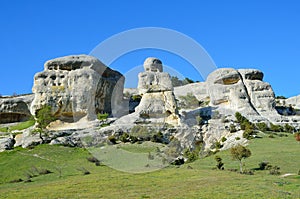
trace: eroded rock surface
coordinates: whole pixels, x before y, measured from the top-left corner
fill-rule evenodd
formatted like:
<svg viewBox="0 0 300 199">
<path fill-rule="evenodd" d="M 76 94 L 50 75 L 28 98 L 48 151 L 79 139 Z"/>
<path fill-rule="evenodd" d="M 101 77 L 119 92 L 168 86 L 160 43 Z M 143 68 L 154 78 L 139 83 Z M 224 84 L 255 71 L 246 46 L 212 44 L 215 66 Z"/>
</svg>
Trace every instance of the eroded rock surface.
<svg viewBox="0 0 300 199">
<path fill-rule="evenodd" d="M 165 118 L 165 122 L 177 125 L 179 120 L 175 98 L 173 92 L 173 88 L 171 80 L 170 75 L 167 73 L 162 72 L 162 63 L 159 59 L 155 58 L 147 58 L 144 64 L 145 72 L 140 73 L 139 76 L 138 89 L 139 93 L 142 97 L 140 104 L 136 108 L 136 112 L 142 117 L 150 119 L 151 118 Z"/>
<path fill-rule="evenodd" d="M 36 74 L 34 78 L 34 85 L 32 90 L 35 95 L 34 101 L 31 106 L 31 113 L 33 114 L 44 105 L 49 105 L 52 107 L 52 111 L 59 119 L 68 121 L 77 120 L 85 116 L 90 120 L 96 119 L 96 113 L 111 113 L 117 116 L 121 108 L 120 105 L 123 98 L 123 91 L 124 79 L 123 75 L 118 72 L 111 69 L 94 57 L 85 55 L 72 55 L 51 60 L 46 62 L 44 66 L 44 71 Z"/>
<path fill-rule="evenodd" d="M 30 112 L 30 105 L 33 100 L 34 96 L 32 95 L 22 95 L 24 96 L 12 97 L 0 98 L 0 123 L 8 123 L 19 122 L 24 121 L 29 119 L 31 115 Z"/>
</svg>

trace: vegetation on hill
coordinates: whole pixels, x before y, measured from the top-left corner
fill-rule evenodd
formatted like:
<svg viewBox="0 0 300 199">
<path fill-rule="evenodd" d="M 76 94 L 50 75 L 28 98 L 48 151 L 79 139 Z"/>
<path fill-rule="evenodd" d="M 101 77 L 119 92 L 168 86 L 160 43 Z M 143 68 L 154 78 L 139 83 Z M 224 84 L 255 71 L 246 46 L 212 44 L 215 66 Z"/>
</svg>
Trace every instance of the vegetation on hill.
<svg viewBox="0 0 300 199">
<path fill-rule="evenodd" d="M 216 169 L 216 161 L 214 156 L 210 156 L 179 167 L 171 165 L 155 172 L 136 174 L 120 172 L 103 165 L 101 159 L 95 161 L 86 149 L 78 148 L 71 148 L 62 146 L 40 145 L 32 149 L 26 149 L 18 148 L 14 150 L 0 153 L 0 194 L 1 198 L 76 198 L 118 198 L 122 197 L 131 198 L 252 198 L 300 198 L 300 176 L 298 175 L 300 162 L 299 155 L 299 145 L 292 134 L 287 137 L 281 137 L 269 138 L 267 134 L 260 139 L 251 139 L 248 148 L 252 153 L 243 169 L 253 171 L 254 175 L 242 175 L 236 172 L 239 168 L 238 161 L 232 159 L 230 151 L 222 151 L 218 153 L 218 160 L 222 162 L 220 169 L 225 166 L 224 170 Z M 134 152 L 139 152 L 139 147 L 141 146 L 141 152 L 150 152 L 154 149 L 137 144 L 132 145 L 124 144 L 124 149 Z M 274 169 L 280 168 L 280 175 L 271 175 L 270 170 L 259 169 L 262 161 L 274 165 Z M 122 164 L 127 164 L 125 159 Z"/>
</svg>

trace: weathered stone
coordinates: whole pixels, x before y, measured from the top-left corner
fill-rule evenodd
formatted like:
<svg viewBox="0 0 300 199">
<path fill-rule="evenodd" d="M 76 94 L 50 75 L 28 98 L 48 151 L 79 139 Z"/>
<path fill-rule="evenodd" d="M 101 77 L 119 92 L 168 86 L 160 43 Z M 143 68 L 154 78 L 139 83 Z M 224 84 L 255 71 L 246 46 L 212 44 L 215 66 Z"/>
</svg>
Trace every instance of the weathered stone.
<svg viewBox="0 0 300 199">
<path fill-rule="evenodd" d="M 168 73 L 148 72 L 141 72 L 143 73 L 139 73 L 138 79 L 139 77 L 138 86 L 139 94 L 149 93 L 154 92 L 173 91 L 173 88 L 170 76 Z"/>
<path fill-rule="evenodd" d="M 262 72 L 258 70 L 254 69 L 241 69 L 237 71 L 242 75 L 243 81 L 247 89 L 248 94 L 255 109 L 262 114 L 266 112 L 273 112 L 276 116 L 275 105 L 276 105 L 274 92 L 270 84 L 262 81 L 264 76 Z"/>
<path fill-rule="evenodd" d="M 168 73 L 162 73 L 162 67 L 161 61 L 155 58 L 147 58 L 144 64 L 145 70 L 149 72 L 143 72 L 139 74 L 138 90 L 142 97 L 140 104 L 136 107 L 135 111 L 139 114 L 141 118 L 149 119 L 154 118 L 165 118 L 166 123 L 171 123 L 174 125 L 178 125 L 179 118 L 177 114 L 177 108 L 174 94 L 173 93 L 173 88 L 170 76 Z M 153 72 L 155 67 L 157 67 L 158 64 L 161 68 L 158 67 L 156 72 Z M 154 64 L 156 66 L 153 66 L 150 64 Z M 149 70 L 149 64 L 151 67 Z"/>
<path fill-rule="evenodd" d="M 10 123 L 24 121 L 29 119 L 31 115 L 30 112 L 30 103 L 31 103 L 33 99 L 33 95 L 21 95 L 23 96 L 14 97 L 10 97 L 0 98 L 0 123 Z"/>
<path fill-rule="evenodd" d="M 123 92 L 124 78 L 122 74 L 109 68 L 97 59 L 93 57 L 85 55 L 74 55 L 54 59 L 46 62 L 44 71 L 36 74 L 34 80 L 33 92 L 35 96 L 34 100 L 31 106 L 31 113 L 34 114 L 44 105 L 49 105 L 52 107 L 52 111 L 59 119 L 67 121 L 77 120 L 85 116 L 90 120 L 96 119 L 96 113 L 111 113 L 117 116 L 123 96 Z"/>
<path fill-rule="evenodd" d="M 238 111 L 245 111 L 251 113 L 256 112 L 251 105 L 251 101 L 250 100 L 245 86 L 242 80 L 240 75 L 237 70 L 228 68 L 223 68 L 215 71 L 208 76 L 207 80 L 208 88 L 207 86 L 210 97 L 211 103 L 214 106 L 225 106 L 231 109 Z"/>
<path fill-rule="evenodd" d="M 255 69 L 239 69 L 238 71 L 245 80 L 258 80 L 263 81 L 263 79 L 264 75 L 262 71 Z"/>
<path fill-rule="evenodd" d="M 14 137 L 8 137 L 6 138 L 1 138 L 0 141 L 0 152 L 5 150 L 9 150 L 13 149 L 14 145 L 16 141 L 15 141 Z"/>
<path fill-rule="evenodd" d="M 163 68 L 161 60 L 158 59 L 153 57 L 151 57 L 147 58 L 144 62 L 144 68 L 146 72 L 163 72 Z"/>
</svg>

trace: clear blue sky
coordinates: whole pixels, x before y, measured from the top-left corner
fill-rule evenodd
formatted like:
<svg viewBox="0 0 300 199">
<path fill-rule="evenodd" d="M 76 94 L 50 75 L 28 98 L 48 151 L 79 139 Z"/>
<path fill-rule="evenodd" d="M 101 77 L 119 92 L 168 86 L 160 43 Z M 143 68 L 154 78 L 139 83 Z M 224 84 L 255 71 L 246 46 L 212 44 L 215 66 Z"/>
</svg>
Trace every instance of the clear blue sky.
<svg viewBox="0 0 300 199">
<path fill-rule="evenodd" d="M 199 0 L 189 1 L 163 0 L 157 1 L 137 0 L 119 1 L 111 0 L 107 1 L 75 0 L 64 1 L 60 0 L 0 0 L 0 25 L 1 29 L 0 34 L 1 47 L 0 54 L 1 75 L 0 82 L 0 94 L 5 95 L 30 93 L 33 82 L 33 77 L 36 72 L 42 71 L 44 62 L 50 59 L 71 54 L 87 54 L 102 41 L 117 33 L 134 28 L 149 27 L 160 27 L 172 29 L 188 35 L 202 45 L 212 58 L 218 67 L 249 68 L 256 68 L 262 70 L 265 74 L 265 80 L 271 83 L 277 95 L 291 96 L 300 94 L 300 3 L 296 0 L 275 1 L 253 0 L 249 1 L 215 0 L 205 1 Z M 110 66 L 124 74 L 130 67 L 141 65 L 145 57 L 154 55 L 162 59 L 164 64 L 174 67 L 185 76 L 195 80 L 203 80 L 193 72 L 185 61 L 157 50 L 146 50 L 138 52 L 133 52 L 125 55 Z"/>
</svg>

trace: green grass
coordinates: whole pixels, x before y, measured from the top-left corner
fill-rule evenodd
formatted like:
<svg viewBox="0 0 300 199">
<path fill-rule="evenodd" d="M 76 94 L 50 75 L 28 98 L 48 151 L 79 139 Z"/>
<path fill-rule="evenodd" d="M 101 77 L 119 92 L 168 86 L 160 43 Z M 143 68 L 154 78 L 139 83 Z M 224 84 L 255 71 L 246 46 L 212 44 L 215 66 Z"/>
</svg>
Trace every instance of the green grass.
<svg viewBox="0 0 300 199">
<path fill-rule="evenodd" d="M 29 121 L 22 122 L 14 126 L 9 127 L 9 128 L 11 131 L 18 130 L 23 130 L 28 128 L 34 125 L 35 123 L 35 121 L 33 120 L 27 120 Z"/>
<path fill-rule="evenodd" d="M 255 171 L 255 175 L 251 176 L 229 171 L 228 169 L 238 169 L 239 163 L 232 160 L 228 151 L 223 151 L 217 154 L 224 160 L 225 171 L 212 170 L 216 163 L 213 156 L 204 159 L 200 159 L 192 163 L 180 167 L 170 166 L 154 172 L 135 174 L 118 171 L 106 166 L 96 166 L 85 159 L 91 156 L 87 150 L 78 148 L 71 148 L 60 146 L 41 145 L 33 149 L 17 149 L 0 153 L 0 198 L 300 198 L 300 176 L 296 175 L 285 178 L 269 175 L 267 171 Z M 300 168 L 300 160 L 299 155 L 300 145 L 291 134 L 289 137 L 255 139 L 250 141 L 249 147 L 252 152 L 252 156 L 245 160 L 245 168 L 250 169 L 257 168 L 260 161 L 268 161 L 273 165 L 280 166 L 282 174 L 289 173 L 297 173 Z M 9 181 L 24 177 L 24 173 L 34 167 L 51 170 L 53 173 L 32 178 L 32 183 L 8 183 Z M 141 153 L 150 151 L 156 147 L 139 145 L 125 145 L 119 147 L 127 151 Z M 77 169 L 83 167 L 92 173 L 89 175 L 84 175 Z M 61 168 L 62 176 L 60 178 L 56 167 Z M 121 164 L 129 164 L 122 160 Z"/>
<path fill-rule="evenodd" d="M 7 127 L 0 127 L 0 132 L 8 132 L 16 130 L 23 130 L 28 128 L 34 125 L 35 123 L 36 122 L 32 119 L 33 120 L 24 121 L 26 122 L 21 122 L 13 126 Z"/>
</svg>

